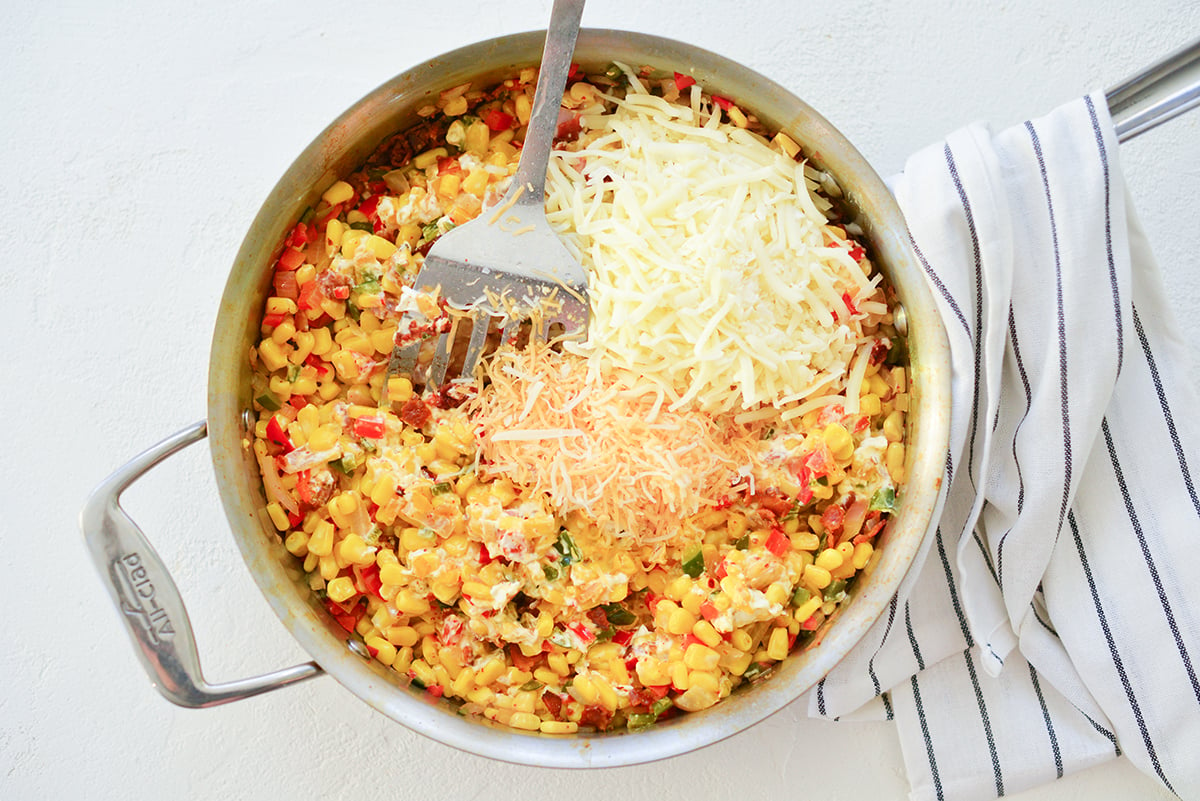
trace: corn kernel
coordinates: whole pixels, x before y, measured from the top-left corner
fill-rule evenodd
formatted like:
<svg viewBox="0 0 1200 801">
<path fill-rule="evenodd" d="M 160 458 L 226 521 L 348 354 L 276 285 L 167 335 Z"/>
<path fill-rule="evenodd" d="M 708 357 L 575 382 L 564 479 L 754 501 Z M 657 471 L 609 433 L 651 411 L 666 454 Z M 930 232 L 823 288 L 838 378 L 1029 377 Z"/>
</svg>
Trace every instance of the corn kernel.
<svg viewBox="0 0 1200 801">
<path fill-rule="evenodd" d="M 802 622 L 807 620 L 810 617 L 822 606 L 823 600 L 820 596 L 815 595 L 796 609 L 793 614 L 795 619 Z"/>
<path fill-rule="evenodd" d="M 571 721 L 546 720 L 541 722 L 540 726 L 540 730 L 545 733 L 556 734 L 568 734 L 577 732 L 578 728 L 578 723 Z"/>
<path fill-rule="evenodd" d="M 530 712 L 519 711 L 513 713 L 509 721 L 509 726 L 522 730 L 535 731 L 540 730 L 542 722 L 538 716 Z"/>
<path fill-rule="evenodd" d="M 395 646 L 387 640 L 377 636 L 365 638 L 365 643 L 368 647 L 376 651 L 374 658 L 385 665 L 391 666 L 397 655 L 397 650 Z"/>
<path fill-rule="evenodd" d="M 595 684 L 590 677 L 583 675 L 577 675 L 574 680 L 571 686 L 572 695 L 583 704 L 588 705 L 595 704 L 599 698 L 599 692 Z"/>
<path fill-rule="evenodd" d="M 446 157 L 448 153 L 447 149 L 443 147 L 437 147 L 415 156 L 412 162 L 416 169 L 420 170 L 424 170 L 436 164 L 438 159 Z"/>
<path fill-rule="evenodd" d="M 266 506 L 266 511 L 273 524 L 279 532 L 287 530 L 290 526 L 287 515 L 278 503 L 272 502 Z"/>
<path fill-rule="evenodd" d="M 696 616 L 685 609 L 681 608 L 677 608 L 671 611 L 667 621 L 667 630 L 672 634 L 681 635 L 685 635 L 691 632 L 696 622 Z"/>
<path fill-rule="evenodd" d="M 686 691 L 690 687 L 689 676 L 689 671 L 687 665 L 682 662 L 675 662 L 671 664 L 670 670 L 671 682 L 677 689 Z"/>
<path fill-rule="evenodd" d="M 873 555 L 874 549 L 871 543 L 867 542 L 863 542 L 855 546 L 851 561 L 856 570 L 861 570 L 867 565 Z"/>
<path fill-rule="evenodd" d="M 814 564 L 806 566 L 803 575 L 804 581 L 818 589 L 823 589 L 829 585 L 832 580 L 830 571 Z"/>
<path fill-rule="evenodd" d="M 327 593 L 329 598 L 338 603 L 345 601 L 354 596 L 357 592 L 352 581 L 349 577 L 342 576 L 332 579 L 327 586 Z"/>
<path fill-rule="evenodd" d="M 415 645 L 419 641 L 419 637 L 415 629 L 409 626 L 391 626 L 385 630 L 384 635 L 391 643 L 399 647 L 410 647 Z"/>
<path fill-rule="evenodd" d="M 559 676 L 563 677 L 567 676 L 570 671 L 570 667 L 564 654 L 551 652 L 547 657 L 547 662 L 550 668 Z"/>
<path fill-rule="evenodd" d="M 903 439 L 904 413 L 895 409 L 885 419 L 882 426 L 882 432 L 889 443 L 898 443 Z"/>
<path fill-rule="evenodd" d="M 323 193 L 322 198 L 325 202 L 331 206 L 340 204 L 349 200 L 353 197 L 354 193 L 353 187 L 345 181 L 339 180 L 332 185 Z"/>
<path fill-rule="evenodd" d="M 373 564 L 375 560 L 375 548 L 367 545 L 363 539 L 357 534 L 350 534 L 340 541 L 338 548 L 338 555 L 348 563 L 363 566 Z"/>
<path fill-rule="evenodd" d="M 305 557 L 308 553 L 308 545 L 309 535 L 302 531 L 292 531 L 286 538 L 284 542 L 286 549 L 295 556 L 300 557 Z"/>
<path fill-rule="evenodd" d="M 772 630 L 767 647 L 768 656 L 777 661 L 781 661 L 786 658 L 788 651 L 788 632 L 786 628 L 776 627 Z"/>
<path fill-rule="evenodd" d="M 430 611 L 430 605 L 427 599 L 418 596 L 410 590 L 404 589 L 397 593 L 393 602 L 397 609 L 403 613 L 412 616 L 424 615 Z"/>
<path fill-rule="evenodd" d="M 501 659 L 497 658 L 493 658 L 486 661 L 477 671 L 475 678 L 475 683 L 477 687 L 485 687 L 496 681 L 499 677 L 505 673 L 506 667 Z"/>
<path fill-rule="evenodd" d="M 834 548 L 826 548 L 815 559 L 814 565 L 827 571 L 832 571 L 840 567 L 844 560 L 844 555 Z"/>
<path fill-rule="evenodd" d="M 707 671 L 716 670 L 719 660 L 719 653 L 708 646 L 698 643 L 693 643 L 687 649 L 684 655 L 684 663 L 693 670 Z"/>
<path fill-rule="evenodd" d="M 785 605 L 790 597 L 790 593 L 784 585 L 778 582 L 773 582 L 766 590 L 764 594 L 769 603 L 773 605 Z"/>
<path fill-rule="evenodd" d="M 706 620 L 699 620 L 693 627 L 692 634 L 702 641 L 707 646 L 714 649 L 718 647 L 722 641 L 721 634 Z"/>
<path fill-rule="evenodd" d="M 329 521 L 321 520 L 316 526 L 308 542 L 308 551 L 318 556 L 327 556 L 332 553 L 333 545 L 334 526 Z"/>
<path fill-rule="evenodd" d="M 720 681 L 715 673 L 706 671 L 692 671 L 689 675 L 690 689 L 701 689 L 719 695 Z"/>
<path fill-rule="evenodd" d="M 271 339 L 265 339 L 258 345 L 258 354 L 260 362 L 270 371 L 280 370 L 288 364 L 288 356 L 289 346 L 282 346 Z"/>
<path fill-rule="evenodd" d="M 904 480 L 905 461 L 906 453 L 905 445 L 900 442 L 893 442 L 889 444 L 885 454 L 885 462 L 889 475 L 897 484 Z"/>
</svg>

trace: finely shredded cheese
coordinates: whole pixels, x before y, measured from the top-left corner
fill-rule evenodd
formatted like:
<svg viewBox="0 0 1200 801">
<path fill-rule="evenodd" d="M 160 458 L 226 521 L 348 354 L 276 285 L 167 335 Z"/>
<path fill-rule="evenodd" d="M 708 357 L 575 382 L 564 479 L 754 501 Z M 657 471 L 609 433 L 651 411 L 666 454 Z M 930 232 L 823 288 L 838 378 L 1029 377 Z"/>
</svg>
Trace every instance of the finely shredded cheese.
<svg viewBox="0 0 1200 801">
<path fill-rule="evenodd" d="M 667 542 L 690 535 L 681 528 L 689 516 L 724 499 L 740 468 L 752 461 L 760 440 L 761 425 L 740 425 L 729 415 L 714 415 L 695 410 L 674 411 L 662 407 L 661 396 L 632 377 L 617 372 L 596 376 L 583 360 L 536 343 L 522 349 L 501 348 L 487 367 L 489 382 L 467 410 L 474 422 L 483 470 L 506 477 L 535 494 L 544 493 L 562 514 L 576 510 L 638 542 Z"/>
<path fill-rule="evenodd" d="M 603 96 L 616 106 L 611 114 L 586 116 L 580 148 L 553 151 L 547 185 L 547 210 L 551 223 L 588 270 L 591 314 L 587 341 L 569 348 L 589 360 L 594 374 L 604 363 L 635 373 L 658 386 L 671 411 L 692 406 L 714 413 L 753 410 L 767 403 L 778 408 L 820 394 L 836 393 L 848 387 L 850 365 L 863 339 L 859 314 L 853 314 L 843 298 L 868 300 L 877 286 L 849 254 L 843 232 L 827 224 L 828 201 L 814 193 L 818 184 L 805 176 L 809 168 L 772 148 L 762 137 L 721 120 L 693 88 L 690 108 L 647 94 L 632 74 L 626 97 Z"/>
</svg>

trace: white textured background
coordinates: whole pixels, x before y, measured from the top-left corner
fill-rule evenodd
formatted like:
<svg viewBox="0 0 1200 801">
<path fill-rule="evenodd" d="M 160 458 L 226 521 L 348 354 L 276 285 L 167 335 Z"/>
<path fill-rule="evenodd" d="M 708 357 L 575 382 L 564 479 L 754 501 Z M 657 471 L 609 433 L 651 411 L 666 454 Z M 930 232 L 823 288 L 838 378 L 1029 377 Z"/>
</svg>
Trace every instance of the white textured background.
<svg viewBox="0 0 1200 801">
<path fill-rule="evenodd" d="M 334 5 L 309 2 L 3 3 L 0 43 L 0 324 L 8 342 L 2 364 L 0 491 L 0 589 L 6 600 L 0 628 L 0 799 L 115 798 L 476 798 L 687 799 L 741 796 L 835 800 L 901 798 L 908 792 L 894 730 L 888 725 L 807 722 L 793 708 L 720 745 L 660 764 L 584 774 L 519 768 L 459 754 L 386 720 L 326 678 L 246 702 L 204 711 L 174 709 L 149 686 L 85 553 L 75 518 L 91 486 L 135 453 L 205 414 L 206 360 L 219 297 L 239 242 L 264 197 L 294 157 L 336 115 L 386 78 L 440 52 L 484 38 L 543 26 L 549 0 Z M 1039 0 L 945 3 L 840 2 L 592 0 L 584 25 L 644 31 L 687 41 L 745 63 L 795 91 L 842 129 L 883 175 L 899 170 L 907 154 L 973 119 L 1004 127 L 1119 79 L 1200 33 L 1200 6 L 1193 1 L 1050 3 Z M 221 681 L 307 659 L 263 602 L 227 532 L 206 451 L 202 444 L 170 461 L 126 494 L 127 507 L 150 534 L 187 598 L 209 678 Z M 1123 146 L 1121 156 L 1181 316 L 1190 322 L 1200 308 L 1196 253 L 1200 250 L 1200 111 Z M 1167 795 L 1121 760 L 1024 794 L 1019 799 L 1156 798 Z"/>
</svg>

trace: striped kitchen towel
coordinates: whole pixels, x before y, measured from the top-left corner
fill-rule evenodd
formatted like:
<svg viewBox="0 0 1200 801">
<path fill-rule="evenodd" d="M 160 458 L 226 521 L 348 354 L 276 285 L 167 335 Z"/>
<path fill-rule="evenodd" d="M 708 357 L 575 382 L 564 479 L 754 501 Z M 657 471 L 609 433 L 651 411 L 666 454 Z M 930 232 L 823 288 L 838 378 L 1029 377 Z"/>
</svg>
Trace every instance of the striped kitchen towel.
<svg viewBox="0 0 1200 801">
<path fill-rule="evenodd" d="M 1200 585 L 1200 512 L 1195 472 L 1200 466 L 1197 389 L 1187 384 L 1187 356 L 1149 248 L 1125 191 L 1112 124 L 1101 93 L 997 134 L 973 125 L 914 155 L 891 184 L 910 225 L 913 245 L 945 320 L 951 344 L 954 404 L 944 512 L 922 555 L 889 608 L 858 647 L 807 698 L 810 715 L 834 718 L 884 717 L 896 720 L 914 799 L 978 800 L 1013 793 L 1122 754 L 1182 798 L 1200 798 L 1200 601 L 1188 588 Z"/>
</svg>

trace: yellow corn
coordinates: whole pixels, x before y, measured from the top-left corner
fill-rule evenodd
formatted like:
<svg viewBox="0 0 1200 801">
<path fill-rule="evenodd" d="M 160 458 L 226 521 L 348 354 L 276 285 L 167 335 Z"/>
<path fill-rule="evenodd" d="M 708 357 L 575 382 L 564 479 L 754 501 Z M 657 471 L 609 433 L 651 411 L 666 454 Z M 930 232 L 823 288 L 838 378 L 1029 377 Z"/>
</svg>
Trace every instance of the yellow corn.
<svg viewBox="0 0 1200 801">
<path fill-rule="evenodd" d="M 358 534 L 350 534 L 340 541 L 338 548 L 338 555 L 348 563 L 363 566 L 373 564 L 375 560 L 375 550 L 372 546 L 368 546 Z"/>
<path fill-rule="evenodd" d="M 718 647 L 722 641 L 721 634 L 706 620 L 699 620 L 693 627 L 692 634 L 702 641 L 707 646 L 714 649 Z"/>
<path fill-rule="evenodd" d="M 322 195 L 322 199 L 331 206 L 345 202 L 349 200 L 353 197 L 354 193 L 353 187 L 347 182 L 339 180 L 329 187 Z"/>
<path fill-rule="evenodd" d="M 547 661 L 550 668 L 558 675 L 564 677 L 569 674 L 570 668 L 564 654 L 552 652 L 547 657 Z"/>
<path fill-rule="evenodd" d="M 693 670 L 710 671 L 716 669 L 719 661 L 719 654 L 711 648 L 703 644 L 693 643 L 687 649 L 684 655 L 684 663 Z"/>
<path fill-rule="evenodd" d="M 356 590 L 351 579 L 343 576 L 335 578 L 328 582 L 327 589 L 328 597 L 336 602 L 340 603 L 348 599 L 356 594 Z"/>
<path fill-rule="evenodd" d="M 403 613 L 412 616 L 424 615 L 430 611 L 430 604 L 426 599 L 418 596 L 410 590 L 404 589 L 397 593 L 393 601 L 397 609 Z"/>
<path fill-rule="evenodd" d="M 258 345 L 258 356 L 263 365 L 270 371 L 281 369 L 288 364 L 288 354 L 290 347 L 282 346 L 271 339 L 265 339 Z"/>
<path fill-rule="evenodd" d="M 419 637 L 415 629 L 409 626 L 391 626 L 385 630 L 384 635 L 391 643 L 399 647 L 410 647 L 415 645 L 419 641 Z"/>
<path fill-rule="evenodd" d="M 293 555 L 299 557 L 303 557 L 307 555 L 308 551 L 307 543 L 310 535 L 302 531 L 293 531 L 285 538 L 285 548 Z"/>
<path fill-rule="evenodd" d="M 873 546 L 868 542 L 862 542 L 855 547 L 852 558 L 852 563 L 856 570 L 860 570 L 864 568 L 870 560 L 874 551 Z"/>
<path fill-rule="evenodd" d="M 395 646 L 387 640 L 380 637 L 377 636 L 365 638 L 365 643 L 368 647 L 376 650 L 375 659 L 388 666 L 391 666 L 397 655 L 397 650 Z"/>
<path fill-rule="evenodd" d="M 582 703 L 586 705 L 595 704 L 599 699 L 599 691 L 590 677 L 585 675 L 577 675 L 574 680 L 571 686 L 573 696 Z"/>
<path fill-rule="evenodd" d="M 769 603 L 773 605 L 782 605 L 786 604 L 791 595 L 788 590 L 782 583 L 776 582 L 769 585 L 764 594 Z"/>
<path fill-rule="evenodd" d="M 540 722 L 540 730 L 545 733 L 556 734 L 568 734 L 577 732 L 579 723 L 571 721 L 564 721 L 548 720 Z"/>
<path fill-rule="evenodd" d="M 828 570 L 814 564 L 806 566 L 803 575 L 804 581 L 818 589 L 823 589 L 829 585 L 833 578 Z"/>
<path fill-rule="evenodd" d="M 815 559 L 814 565 L 827 571 L 832 571 L 841 566 L 844 560 L 843 554 L 836 549 L 832 548 L 826 548 Z"/>
<path fill-rule="evenodd" d="M 286 531 L 290 526 L 287 515 L 279 504 L 272 502 L 265 507 L 269 517 L 278 531 Z"/>
<path fill-rule="evenodd" d="M 885 463 L 890 477 L 897 483 L 903 482 L 905 476 L 904 467 L 906 453 L 904 444 L 900 442 L 891 442 L 888 446 L 885 456 Z"/>
<path fill-rule="evenodd" d="M 889 443 L 897 443 L 901 441 L 903 437 L 904 413 L 897 410 L 891 412 L 885 419 L 882 427 L 882 431 Z"/>
<path fill-rule="evenodd" d="M 509 720 L 509 726 L 522 730 L 535 731 L 540 730 L 542 723 L 541 719 L 536 715 L 530 712 L 522 712 L 513 712 Z"/>
<path fill-rule="evenodd" d="M 768 656 L 777 661 L 781 661 L 786 658 L 788 651 L 788 632 L 786 628 L 776 627 L 772 630 L 768 643 L 767 650 Z"/>
<path fill-rule="evenodd" d="M 669 615 L 666 628 L 672 634 L 681 635 L 685 635 L 691 632 L 696 622 L 696 616 L 685 609 L 681 608 L 675 608 Z"/>
<path fill-rule="evenodd" d="M 840 423 L 831 423 L 823 429 L 822 435 L 835 460 L 846 463 L 852 456 L 854 451 L 853 439 L 847 430 Z"/>
<path fill-rule="evenodd" d="M 682 662 L 673 662 L 670 668 L 671 683 L 679 690 L 686 690 L 690 686 L 689 677 L 689 671 L 687 665 Z"/>
<path fill-rule="evenodd" d="M 506 671 L 506 667 L 503 661 L 498 658 L 488 659 L 478 670 L 475 680 L 476 685 L 480 687 L 484 687 L 491 684 L 499 678 Z"/>
<path fill-rule="evenodd" d="M 308 551 L 318 556 L 327 556 L 332 553 L 333 545 L 334 525 L 328 521 L 320 520 L 313 531 L 308 543 Z"/>
<path fill-rule="evenodd" d="M 793 615 L 796 620 L 802 622 L 806 620 L 822 606 L 823 600 L 820 596 L 815 595 L 795 610 Z"/>
</svg>

